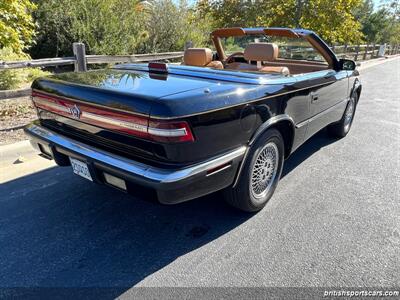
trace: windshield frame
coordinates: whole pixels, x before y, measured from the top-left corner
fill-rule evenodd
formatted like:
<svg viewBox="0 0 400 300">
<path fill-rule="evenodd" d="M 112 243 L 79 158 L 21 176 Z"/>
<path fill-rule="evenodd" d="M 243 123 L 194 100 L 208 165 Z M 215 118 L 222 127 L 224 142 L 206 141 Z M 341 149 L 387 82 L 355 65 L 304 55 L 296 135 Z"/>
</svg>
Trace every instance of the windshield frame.
<svg viewBox="0 0 400 300">
<path fill-rule="evenodd" d="M 221 41 L 221 38 L 249 35 L 255 35 L 278 36 L 295 38 L 299 38 L 307 41 L 311 47 L 323 57 L 330 68 L 336 69 L 338 66 L 338 61 L 335 55 L 328 45 L 312 31 L 301 29 L 279 28 L 246 28 L 235 27 L 231 28 L 224 28 L 215 30 L 211 34 L 211 38 L 220 60 L 225 61 L 227 57 Z"/>
</svg>

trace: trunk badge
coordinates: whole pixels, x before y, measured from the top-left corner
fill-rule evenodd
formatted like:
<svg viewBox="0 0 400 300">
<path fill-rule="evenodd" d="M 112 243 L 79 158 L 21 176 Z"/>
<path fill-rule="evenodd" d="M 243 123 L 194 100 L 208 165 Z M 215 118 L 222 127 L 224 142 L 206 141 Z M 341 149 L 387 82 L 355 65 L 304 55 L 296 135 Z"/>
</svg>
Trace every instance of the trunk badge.
<svg viewBox="0 0 400 300">
<path fill-rule="evenodd" d="M 81 111 L 76 104 L 74 106 L 69 108 L 69 111 L 72 116 L 77 119 L 79 119 L 80 118 L 82 113 Z"/>
</svg>

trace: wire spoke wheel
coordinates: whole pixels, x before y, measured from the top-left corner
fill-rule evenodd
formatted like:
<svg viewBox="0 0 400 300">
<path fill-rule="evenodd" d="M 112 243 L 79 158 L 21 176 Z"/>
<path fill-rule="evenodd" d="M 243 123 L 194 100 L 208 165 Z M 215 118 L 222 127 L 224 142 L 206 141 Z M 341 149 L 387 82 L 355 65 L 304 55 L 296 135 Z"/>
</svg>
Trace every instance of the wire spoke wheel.
<svg viewBox="0 0 400 300">
<path fill-rule="evenodd" d="M 275 143 L 271 142 L 265 145 L 261 150 L 258 155 L 252 168 L 250 180 L 250 192 L 255 199 L 263 200 L 268 193 L 273 183 L 278 171 L 279 161 L 279 154 L 278 149 Z"/>
</svg>

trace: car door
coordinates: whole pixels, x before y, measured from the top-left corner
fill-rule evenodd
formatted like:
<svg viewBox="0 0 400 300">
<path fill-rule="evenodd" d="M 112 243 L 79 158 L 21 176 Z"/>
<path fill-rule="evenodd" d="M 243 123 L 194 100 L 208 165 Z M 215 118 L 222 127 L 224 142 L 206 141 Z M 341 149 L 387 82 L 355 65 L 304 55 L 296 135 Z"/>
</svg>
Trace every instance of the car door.
<svg viewBox="0 0 400 300">
<path fill-rule="evenodd" d="M 308 125 L 306 133 L 306 139 L 308 138 L 332 122 L 339 121 L 345 109 L 347 103 L 348 79 L 348 75 L 346 71 L 336 71 L 332 69 L 324 70 L 305 74 L 303 80 L 306 80 L 309 87 L 309 92 L 308 101 L 310 101 L 310 116 L 308 120 Z"/>
</svg>

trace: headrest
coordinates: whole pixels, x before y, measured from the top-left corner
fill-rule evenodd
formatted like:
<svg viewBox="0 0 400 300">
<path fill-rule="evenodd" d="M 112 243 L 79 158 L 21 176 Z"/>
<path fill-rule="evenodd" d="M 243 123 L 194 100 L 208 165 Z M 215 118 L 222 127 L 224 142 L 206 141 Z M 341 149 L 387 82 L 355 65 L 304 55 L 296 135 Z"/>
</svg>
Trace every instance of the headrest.
<svg viewBox="0 0 400 300">
<path fill-rule="evenodd" d="M 251 43 L 246 46 L 246 47 L 244 51 L 244 58 L 249 61 L 271 61 L 275 60 L 278 56 L 278 47 L 276 44 L 272 43 Z"/>
<path fill-rule="evenodd" d="M 185 65 L 198 66 L 205 66 L 208 64 L 212 61 L 212 50 L 208 48 L 190 48 L 185 50 L 183 60 Z"/>
</svg>

